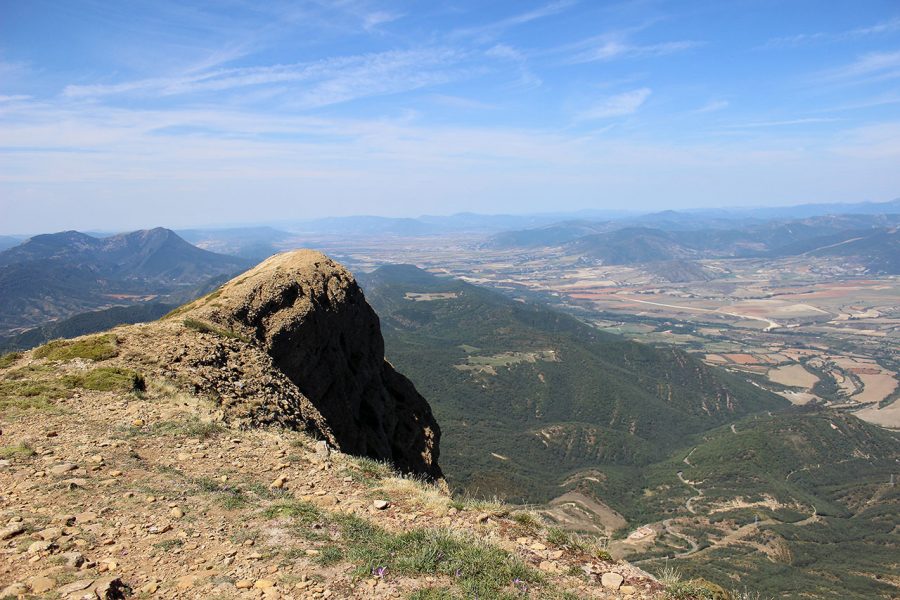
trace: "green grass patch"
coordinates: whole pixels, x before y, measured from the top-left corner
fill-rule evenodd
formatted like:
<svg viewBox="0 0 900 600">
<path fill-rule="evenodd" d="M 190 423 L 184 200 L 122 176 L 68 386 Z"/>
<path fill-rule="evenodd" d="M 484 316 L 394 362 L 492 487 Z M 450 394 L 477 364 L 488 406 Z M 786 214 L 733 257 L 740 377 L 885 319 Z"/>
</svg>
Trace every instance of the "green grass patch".
<svg viewBox="0 0 900 600">
<path fill-rule="evenodd" d="M 244 342 L 249 342 L 249 339 L 244 336 L 229 330 L 206 323 L 205 322 L 190 318 L 186 318 L 183 322 L 184 326 L 190 329 L 203 333 L 209 333 L 221 337 L 240 340 Z"/>
<path fill-rule="evenodd" d="M 687 581 L 680 581 L 670 584 L 666 591 L 665 596 L 666 600 L 731 600 L 731 595 L 718 585 L 702 579 L 694 579 Z"/>
<path fill-rule="evenodd" d="M 417 590 L 409 596 L 409 600 L 451 600 L 457 598 L 448 587 L 431 587 Z"/>
<path fill-rule="evenodd" d="M 288 518 L 295 519 L 304 524 L 311 524 L 324 519 L 324 513 L 313 504 L 305 501 L 292 501 L 276 504 L 265 509 L 263 516 L 268 519 L 283 518 Z"/>
<path fill-rule="evenodd" d="M 326 513 L 310 503 L 301 500 L 276 504 L 267 508 L 262 514 L 268 518 L 289 518 L 303 525 L 321 524 L 323 530 L 330 532 L 330 543 L 323 546 L 316 560 L 321 565 L 331 564 L 345 560 L 356 565 L 355 575 L 364 577 L 374 575 L 388 577 L 394 574 L 407 576 L 430 575 L 450 576 L 454 581 L 454 588 L 462 597 L 493 598 L 508 598 L 519 597 L 531 586 L 545 582 L 543 575 L 523 562 L 511 553 L 477 539 L 446 530 L 430 529 L 416 529 L 399 533 L 388 532 L 355 515 Z M 455 597 L 451 595 L 419 597 Z"/>
<path fill-rule="evenodd" d="M 77 340 L 54 340 L 34 350 L 33 354 L 34 358 L 45 358 L 49 360 L 64 361 L 79 358 L 96 361 L 106 360 L 117 356 L 118 352 L 116 347 L 118 340 L 114 334 L 104 334 Z"/>
<path fill-rule="evenodd" d="M 13 445 L 0 447 L 0 458 L 4 459 L 17 458 L 27 458 L 32 456 L 36 453 L 31 447 L 24 443 L 20 443 Z"/>
<path fill-rule="evenodd" d="M 583 553 L 604 560 L 611 560 L 609 553 L 605 550 L 603 540 L 593 536 L 583 535 L 557 528 L 550 528 L 547 532 L 547 542 L 555 547 Z"/>
<path fill-rule="evenodd" d="M 442 530 L 430 529 L 418 529 L 397 534 L 387 532 L 360 518 L 350 515 L 338 515 L 333 519 L 339 525 L 346 558 L 358 565 L 356 574 L 363 575 L 380 572 L 407 575 L 442 575 L 454 577 L 456 585 L 468 597 L 492 598 L 543 582 L 543 576 L 508 552 L 478 540 Z"/>
<path fill-rule="evenodd" d="M 15 411 L 30 410 L 55 410 L 55 400 L 71 396 L 70 386 L 61 380 L 27 380 L 7 379 L 0 382 L 0 411 L 5 412 L 9 410 Z"/>
<path fill-rule="evenodd" d="M 142 375 L 131 370 L 117 367 L 99 367 L 82 374 L 68 375 L 63 380 L 72 386 L 90 390 L 101 391 L 141 392 L 146 390 L 146 383 Z"/>
<path fill-rule="evenodd" d="M 354 481 L 368 485 L 371 485 L 381 480 L 396 474 L 391 464 L 366 457 L 355 457 L 351 459 L 352 463 L 352 468 L 346 470 L 346 474 L 350 476 Z"/>
<path fill-rule="evenodd" d="M 529 511 L 517 511 L 511 514 L 510 518 L 515 522 L 519 529 L 525 533 L 535 533 L 542 529 L 543 525 L 539 516 Z"/>
<path fill-rule="evenodd" d="M 329 545 L 322 548 L 319 555 L 315 557 L 315 562 L 323 566 L 329 566 L 337 563 L 344 559 L 344 552 L 338 545 Z"/>
<path fill-rule="evenodd" d="M 0 355 L 0 368 L 6 368 L 10 366 L 16 362 L 22 355 L 18 352 L 11 352 Z"/>
</svg>

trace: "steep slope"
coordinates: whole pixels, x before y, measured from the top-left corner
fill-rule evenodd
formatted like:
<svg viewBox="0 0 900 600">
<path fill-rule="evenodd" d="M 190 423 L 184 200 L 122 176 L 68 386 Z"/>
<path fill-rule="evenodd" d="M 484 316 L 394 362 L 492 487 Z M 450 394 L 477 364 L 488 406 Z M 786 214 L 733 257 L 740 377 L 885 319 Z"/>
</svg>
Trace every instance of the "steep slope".
<svg viewBox="0 0 900 600">
<path fill-rule="evenodd" d="M 826 243 L 822 243 L 807 252 L 812 256 L 837 256 L 851 258 L 860 262 L 869 272 L 894 275 L 900 274 L 900 229 L 896 228 L 878 230 L 874 233 L 869 231 L 861 232 L 857 235 L 845 235 L 840 239 L 833 237 Z"/>
<path fill-rule="evenodd" d="M 653 570 L 674 564 L 684 572 L 701 575 L 726 586 L 739 579 L 742 585 L 766 594 L 842 599 L 895 598 L 900 571 L 896 563 L 896 527 L 900 519 L 900 490 L 891 484 L 900 456 L 900 436 L 844 413 L 808 410 L 768 416 L 758 415 L 684 441 L 690 443 L 665 461 L 627 472 L 606 471 L 607 480 L 590 486 L 636 525 L 649 523 L 654 532 L 653 543 L 615 542 L 614 552 Z"/>
<path fill-rule="evenodd" d="M 784 401 L 674 349 L 660 350 L 607 334 L 551 310 L 508 300 L 495 292 L 450 279 L 440 278 L 410 266 L 384 267 L 362 278 L 367 296 L 381 316 L 388 356 L 429 397 L 446 432 L 441 459 L 450 484 L 481 494 L 499 494 L 516 500 L 545 501 L 561 493 L 560 484 L 575 472 L 605 464 L 636 465 L 664 458 L 666 450 L 680 446 L 685 436 L 709 429 L 743 415 L 786 406 Z"/>
<path fill-rule="evenodd" d="M 242 259 L 207 252 L 189 244 L 169 230 L 159 228 L 102 238 L 96 238 L 74 231 L 36 236 L 15 247 L 0 253 L 0 333 L 42 324 L 47 321 L 118 304 L 127 304 L 158 296 L 173 296 L 172 301 L 214 278 L 233 274 L 249 266 L 248 262 Z"/>
<path fill-rule="evenodd" d="M 426 478 L 439 478 L 437 427 L 422 396 L 384 361 L 377 320 L 351 275 L 319 252 L 301 251 L 277 256 L 160 322 L 120 327 L 106 334 L 52 342 L 33 351 L 0 357 L 0 597 L 105 598 L 385 598 L 652 598 L 663 588 L 640 569 L 614 562 L 594 543 L 550 529 L 534 514 L 497 504 L 454 500 Z M 334 449 L 365 453 L 369 457 L 353 457 Z M 375 459 L 387 459 L 412 478 Z"/>
<path fill-rule="evenodd" d="M 407 379 L 398 373 L 384 359 L 384 344 L 377 315 L 368 304 L 352 275 L 337 263 L 315 251 L 295 251 L 274 256 L 223 286 L 213 294 L 181 308 L 172 317 L 211 324 L 250 341 L 265 354 L 279 372 L 284 374 L 315 407 L 341 449 L 347 452 L 392 461 L 399 469 L 440 477 L 437 456 L 440 431 L 427 403 Z M 223 387 L 214 381 L 213 387 L 219 391 Z"/>
<path fill-rule="evenodd" d="M 296 600 L 406 598 L 650 599 L 663 587 L 637 568 L 612 561 L 591 547 L 576 548 L 534 519 L 533 514 L 507 506 L 458 502 L 434 487 L 394 473 L 387 466 L 339 453 L 319 454 L 315 439 L 297 431 L 228 429 L 207 421 L 214 417 L 202 399 L 172 394 L 154 384 L 140 397 L 132 393 L 79 390 L 80 398 L 59 404 L 63 409 L 78 410 L 79 418 L 57 412 L 29 410 L 22 419 L 3 414 L 4 435 L 0 440 L 0 549 L 0 598 L 94 599 L 167 598 L 182 600 L 268 598 Z M 614 577 L 626 596 L 601 585 L 601 576 Z"/>
</svg>

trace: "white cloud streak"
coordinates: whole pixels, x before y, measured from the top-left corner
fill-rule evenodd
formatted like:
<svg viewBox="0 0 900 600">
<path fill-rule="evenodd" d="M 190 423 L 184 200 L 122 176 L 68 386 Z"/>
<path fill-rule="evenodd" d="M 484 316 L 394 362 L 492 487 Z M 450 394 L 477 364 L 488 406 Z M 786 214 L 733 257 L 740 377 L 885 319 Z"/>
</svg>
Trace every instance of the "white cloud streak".
<svg viewBox="0 0 900 600">
<path fill-rule="evenodd" d="M 234 89 L 271 85 L 287 85 L 294 105 L 312 108 L 360 98 L 412 90 L 453 80 L 463 76 L 464 70 L 458 67 L 465 57 L 453 49 L 424 49 L 332 58 L 310 63 L 222 69 L 171 77 L 153 78 L 110 84 L 82 85 L 68 85 L 63 92 L 64 97 L 72 99 L 95 99 L 112 96 L 129 95 L 148 97 L 160 97 L 221 92 Z"/>
<path fill-rule="evenodd" d="M 800 46 L 805 44 L 846 41 L 877 35 L 881 35 L 900 31 L 900 17 L 898 17 L 869 26 L 856 28 L 838 32 L 824 32 L 806 33 L 769 39 L 763 47 L 769 49 L 775 49 Z"/>
<path fill-rule="evenodd" d="M 604 62 L 621 59 L 655 57 L 673 54 L 689 50 L 701 46 L 702 42 L 688 40 L 641 45 L 631 43 L 616 39 L 610 39 L 605 37 L 606 36 L 578 43 L 583 49 L 578 51 L 568 58 L 567 62 L 571 64 L 577 64 L 593 62 Z"/>
<path fill-rule="evenodd" d="M 631 115 L 637 112 L 639 108 L 643 105 L 652 93 L 649 88 L 641 88 L 609 97 L 599 103 L 577 115 L 578 120 L 584 121 L 591 120 L 598 120 Z"/>
<path fill-rule="evenodd" d="M 855 61 L 847 65 L 823 73 L 819 78 L 824 81 L 832 82 L 864 83 L 874 81 L 881 81 L 900 77 L 900 51 L 890 51 L 886 52 L 873 52 L 861 56 Z"/>
</svg>

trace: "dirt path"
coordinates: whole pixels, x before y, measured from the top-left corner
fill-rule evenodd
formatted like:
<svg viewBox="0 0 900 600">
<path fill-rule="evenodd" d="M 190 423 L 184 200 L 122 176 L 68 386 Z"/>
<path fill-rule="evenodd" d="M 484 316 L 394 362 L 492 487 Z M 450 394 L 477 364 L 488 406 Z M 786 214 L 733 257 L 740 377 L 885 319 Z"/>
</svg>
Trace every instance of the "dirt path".
<svg viewBox="0 0 900 600">
<path fill-rule="evenodd" d="M 622 302 L 635 302 L 644 304 L 677 309 L 687 311 L 708 313 L 725 315 L 744 320 L 750 320 L 759 321 L 767 323 L 766 331 L 782 327 L 779 323 L 767 318 L 730 312 L 720 309 L 709 309 L 660 303 L 627 297 L 619 298 Z"/>
<path fill-rule="evenodd" d="M 702 491 L 696 487 L 694 483 L 684 478 L 683 471 L 679 471 L 677 474 L 678 479 L 693 490 L 697 495 L 688 499 L 685 503 L 685 509 L 692 514 L 697 514 L 695 509 L 693 507 L 693 503 L 704 495 Z"/>
</svg>

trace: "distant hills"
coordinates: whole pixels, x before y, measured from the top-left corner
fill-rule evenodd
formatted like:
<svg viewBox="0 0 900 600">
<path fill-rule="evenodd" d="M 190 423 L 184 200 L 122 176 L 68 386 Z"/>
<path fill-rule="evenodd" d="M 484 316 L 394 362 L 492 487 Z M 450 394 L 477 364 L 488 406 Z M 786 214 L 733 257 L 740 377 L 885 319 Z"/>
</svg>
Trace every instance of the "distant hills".
<svg viewBox="0 0 900 600">
<path fill-rule="evenodd" d="M 658 219 L 651 215 L 647 219 L 665 228 L 625 224 L 645 221 L 645 219 L 600 223 L 566 222 L 529 230 L 506 232 L 490 237 L 484 245 L 493 248 L 516 248 L 533 249 L 559 247 L 559 252 L 610 265 L 626 265 L 676 260 L 681 261 L 716 258 L 782 258 L 801 255 L 840 256 L 854 259 L 871 273 L 900 274 L 900 251 L 897 240 L 900 215 L 841 215 L 815 217 L 791 221 L 773 221 L 745 224 L 733 222 L 726 228 L 720 220 L 709 222 L 699 217 L 693 218 L 691 227 L 684 227 L 681 219 Z"/>
<path fill-rule="evenodd" d="M 847 414 L 813 407 L 792 407 L 781 399 L 671 347 L 654 348 L 609 335 L 546 308 L 513 301 L 494 292 L 408 266 L 386 266 L 360 278 L 368 299 L 381 317 L 387 358 L 407 375 L 429 400 L 443 430 L 441 464 L 452 488 L 480 496 L 499 495 L 518 502 L 567 504 L 589 524 L 593 499 L 619 513 L 612 551 L 655 572 L 673 564 L 687 576 L 702 576 L 724 586 L 739 584 L 762 594 L 857 599 L 890 596 L 896 574 L 896 524 L 900 515 L 900 487 L 890 485 L 900 459 L 900 436 Z M 633 543 L 621 539 L 644 524 L 654 532 L 647 543 Z"/>
<path fill-rule="evenodd" d="M 18 329 L 41 325 L 48 321 L 115 305 L 124 305 L 171 296 L 173 302 L 191 298 L 207 285 L 248 267 L 252 263 L 245 259 L 208 252 L 190 244 L 170 230 L 158 228 L 98 238 L 74 231 L 36 236 L 0 253 L 0 333 L 11 333 Z"/>
<path fill-rule="evenodd" d="M 370 302 L 380 315 L 388 359 L 407 374 L 430 400 L 444 431 L 442 462 L 451 485 L 488 495 L 497 494 L 521 501 L 545 501 L 562 493 L 561 484 L 575 471 L 600 465 L 639 465 L 662 459 L 670 449 L 680 446 L 686 436 L 705 431 L 744 415 L 786 407 L 784 400 L 674 348 L 658 349 L 608 334 L 544 307 L 512 301 L 495 292 L 452 279 L 440 278 L 411 266 L 387 266 L 359 278 Z"/>
<path fill-rule="evenodd" d="M 666 460 L 639 469 L 608 471 L 606 480 L 589 487 L 635 523 L 678 523 L 682 532 L 680 542 L 685 552 L 676 563 L 686 575 L 700 575 L 724 585 L 734 579 L 768 597 L 808 597 L 841 599 L 890 598 L 896 593 L 896 527 L 900 519 L 900 486 L 892 485 L 900 455 L 900 435 L 862 421 L 851 415 L 827 411 L 796 411 L 757 415 L 685 440 L 686 447 Z M 653 548 L 626 557 L 640 561 L 641 567 L 657 570 L 670 564 L 671 549 Z"/>
<path fill-rule="evenodd" d="M 250 227 L 178 230 L 176 233 L 185 240 L 203 249 L 218 253 L 236 256 L 256 262 L 262 261 L 280 250 L 283 243 L 297 236 L 288 232 L 269 227 Z"/>
<path fill-rule="evenodd" d="M 175 305 L 156 302 L 144 302 L 128 306 L 116 306 L 99 310 L 80 313 L 70 317 L 32 328 L 8 337 L 0 337 L 0 352 L 29 349 L 59 338 L 69 338 L 110 329 L 118 325 L 152 321 L 158 319 L 175 308 Z"/>
</svg>

